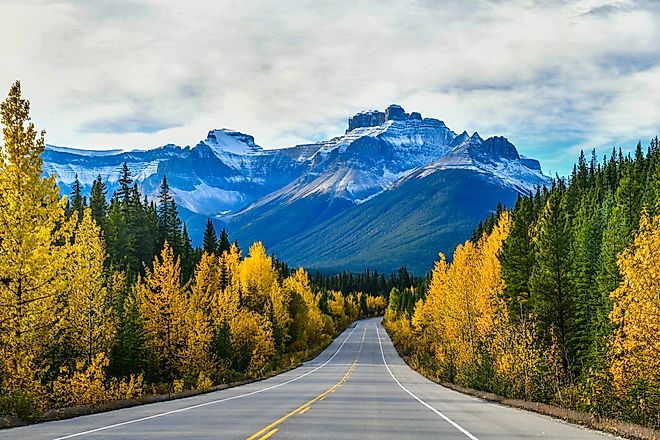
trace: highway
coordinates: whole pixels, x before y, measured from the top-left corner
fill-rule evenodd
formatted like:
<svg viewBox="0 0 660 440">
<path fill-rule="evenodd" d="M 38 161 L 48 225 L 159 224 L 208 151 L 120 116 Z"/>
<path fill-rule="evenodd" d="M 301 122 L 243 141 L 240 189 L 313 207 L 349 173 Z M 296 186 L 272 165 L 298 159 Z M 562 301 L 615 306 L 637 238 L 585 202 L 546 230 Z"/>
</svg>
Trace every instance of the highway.
<svg viewBox="0 0 660 440">
<path fill-rule="evenodd" d="M 344 332 L 319 356 L 298 368 L 266 380 L 193 397 L 0 431 L 0 439 L 213 439 L 406 439 L 507 440 L 532 438 L 590 440 L 616 437 L 569 424 L 540 415 L 487 402 L 445 388 L 426 379 L 408 367 L 398 355 L 380 323 L 381 317 L 357 322 Z"/>
</svg>

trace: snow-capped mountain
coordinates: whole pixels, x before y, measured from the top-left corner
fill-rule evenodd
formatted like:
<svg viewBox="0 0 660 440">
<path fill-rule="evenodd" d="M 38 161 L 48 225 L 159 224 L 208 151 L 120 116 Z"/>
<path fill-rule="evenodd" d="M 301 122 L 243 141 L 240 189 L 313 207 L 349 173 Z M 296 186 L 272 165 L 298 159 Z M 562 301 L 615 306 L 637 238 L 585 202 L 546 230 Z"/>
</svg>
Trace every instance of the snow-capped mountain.
<svg viewBox="0 0 660 440">
<path fill-rule="evenodd" d="M 536 185 L 548 183 L 537 161 L 521 156 L 513 144 L 503 137 L 494 137 L 484 140 L 477 134 L 456 134 L 438 119 L 424 118 L 417 112 L 407 113 L 399 105 L 391 105 L 384 111 L 360 112 L 349 119 L 345 134 L 326 141 L 280 149 L 265 149 L 256 144 L 252 136 L 229 129 L 214 129 L 194 147 L 165 146 L 147 151 L 92 151 L 46 146 L 44 172 L 56 174 L 64 193 L 68 192 L 76 174 L 87 191 L 98 174 L 107 181 L 111 192 L 115 189 L 123 161 L 127 162 L 136 181 L 149 197 L 155 197 L 162 177 L 166 175 L 179 205 L 193 218 L 210 216 L 226 224 L 233 235 L 243 242 L 261 241 L 294 264 L 315 265 L 314 257 L 296 249 L 309 237 L 323 243 L 323 229 L 349 218 L 350 230 L 340 231 L 351 241 L 365 233 L 365 225 L 354 222 L 385 200 L 419 187 L 420 182 L 432 183 L 431 192 L 421 191 L 431 197 L 451 191 L 458 193 L 463 190 L 437 176 L 458 175 L 469 186 L 481 181 L 504 202 L 510 203 L 516 194 L 531 191 Z M 470 200 L 464 202 L 475 207 L 482 218 L 495 206 L 490 199 Z M 393 217 L 370 222 L 368 227 L 378 241 L 379 233 L 392 228 L 386 224 Z M 455 236 L 465 239 L 474 225 L 464 225 Z M 407 199 L 423 203 L 415 194 L 408 194 Z M 323 268 L 333 271 L 332 265 L 324 264 Z"/>
</svg>

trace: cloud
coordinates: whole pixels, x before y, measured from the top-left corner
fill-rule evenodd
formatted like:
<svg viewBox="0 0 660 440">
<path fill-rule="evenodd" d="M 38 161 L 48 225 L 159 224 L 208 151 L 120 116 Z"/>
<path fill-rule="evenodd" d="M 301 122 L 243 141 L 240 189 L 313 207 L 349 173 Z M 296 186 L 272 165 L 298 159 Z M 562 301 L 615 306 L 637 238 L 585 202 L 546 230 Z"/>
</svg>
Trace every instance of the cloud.
<svg viewBox="0 0 660 440">
<path fill-rule="evenodd" d="M 80 125 L 81 132 L 86 133 L 114 133 L 118 134 L 133 133 L 153 133 L 172 128 L 181 126 L 180 122 L 164 120 L 153 118 L 143 115 L 127 115 L 123 116 L 108 118 L 97 118 Z"/>
<path fill-rule="evenodd" d="M 255 0 L 182 3 L 163 0 L 81 1 L 0 0 L 0 28 L 12 39 L 0 39 L 0 87 L 21 78 L 26 96 L 32 101 L 34 122 L 48 130 L 47 140 L 52 144 L 92 147 L 150 147 L 167 143 L 194 144 L 211 128 L 230 127 L 250 133 L 266 148 L 319 140 L 344 132 L 347 117 L 358 111 L 398 102 L 408 110 L 444 120 L 454 131 L 477 131 L 485 136 L 499 134 L 509 137 L 526 155 L 537 156 L 554 171 L 568 172 L 580 147 L 608 149 L 616 142 L 632 147 L 638 140 L 653 137 L 660 126 L 658 82 L 660 61 L 660 9 L 655 1 L 513 1 L 341 0 L 331 2 Z"/>
</svg>

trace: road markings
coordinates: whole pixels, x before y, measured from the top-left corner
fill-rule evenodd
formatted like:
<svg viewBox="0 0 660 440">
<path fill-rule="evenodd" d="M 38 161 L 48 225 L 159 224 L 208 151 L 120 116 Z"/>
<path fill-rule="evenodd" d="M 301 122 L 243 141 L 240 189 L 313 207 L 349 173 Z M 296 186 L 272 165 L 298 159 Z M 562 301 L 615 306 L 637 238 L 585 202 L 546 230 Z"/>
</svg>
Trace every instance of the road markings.
<svg viewBox="0 0 660 440">
<path fill-rule="evenodd" d="M 247 440 L 262 440 L 269 437 L 274 434 L 273 429 L 284 421 L 297 414 L 303 414 L 308 411 L 313 404 L 324 399 L 331 393 L 343 385 L 347 380 L 356 366 L 358 361 L 360 351 L 359 350 L 355 360 L 340 381 L 316 397 L 307 402 L 263 428 L 254 434 L 247 438 Z M 365 325 L 365 327 L 360 345 L 360 349 L 362 348 L 365 338 L 368 326 Z"/>
<path fill-rule="evenodd" d="M 375 324 L 381 353 L 383 362 L 390 375 L 397 384 L 401 388 L 412 397 L 420 403 L 432 411 L 470 439 L 473 440 L 480 440 L 441 412 L 434 408 L 432 406 L 425 402 L 401 384 L 397 378 L 395 377 L 385 359 L 382 343 L 377 324 Z"/>
<path fill-rule="evenodd" d="M 278 429 L 277 428 L 272 430 L 260 438 L 259 440 L 265 440 L 269 438 L 275 434 L 280 430 Z"/>
<path fill-rule="evenodd" d="M 307 411 L 312 405 L 318 401 L 322 401 L 327 395 L 340 386 L 347 380 L 357 364 L 357 361 L 355 361 L 339 382 L 338 382 L 330 388 L 314 398 L 268 425 L 246 439 L 249 440 L 261 439 L 265 437 L 260 437 L 266 432 L 268 432 L 289 418 L 297 414 L 301 414 Z"/>
<path fill-rule="evenodd" d="M 356 324 L 352 331 L 349 333 L 341 344 L 331 357 L 322 364 L 303 374 L 281 383 L 254 391 L 238 395 L 194 405 L 139 418 L 126 421 L 105 426 L 56 438 L 53 440 L 64 440 L 94 433 L 110 429 L 140 422 L 178 413 L 211 405 L 250 396 L 281 387 L 288 384 L 303 378 L 317 371 L 326 365 L 335 358 L 342 348 L 358 327 Z"/>
</svg>

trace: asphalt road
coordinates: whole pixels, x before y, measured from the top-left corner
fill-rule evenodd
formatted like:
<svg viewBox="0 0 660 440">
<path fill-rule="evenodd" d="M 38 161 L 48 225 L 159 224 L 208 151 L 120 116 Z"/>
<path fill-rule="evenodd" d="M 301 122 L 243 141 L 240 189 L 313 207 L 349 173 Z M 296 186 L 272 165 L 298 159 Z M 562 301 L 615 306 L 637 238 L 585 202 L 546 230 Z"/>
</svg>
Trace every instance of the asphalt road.
<svg viewBox="0 0 660 440">
<path fill-rule="evenodd" d="M 59 421 L 0 431 L 0 439 L 215 439 L 397 439 L 496 439 L 500 440 L 533 438 L 590 440 L 614 437 L 532 413 L 487 402 L 452 391 L 429 381 L 408 367 L 398 355 L 378 318 L 356 322 L 341 335 L 320 355 L 297 369 L 260 382 L 198 396 Z"/>
</svg>

